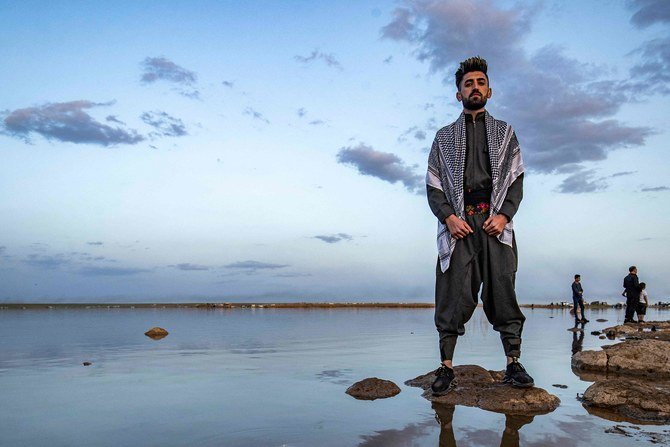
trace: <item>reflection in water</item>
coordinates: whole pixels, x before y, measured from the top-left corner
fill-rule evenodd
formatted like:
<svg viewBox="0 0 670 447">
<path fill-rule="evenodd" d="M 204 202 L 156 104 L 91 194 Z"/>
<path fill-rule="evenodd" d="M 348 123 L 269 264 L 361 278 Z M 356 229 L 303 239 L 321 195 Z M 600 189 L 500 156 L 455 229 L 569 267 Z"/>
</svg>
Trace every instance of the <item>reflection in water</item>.
<svg viewBox="0 0 670 447">
<path fill-rule="evenodd" d="M 455 407 L 433 402 L 432 407 L 436 413 L 436 419 L 440 425 L 439 447 L 457 447 L 452 423 Z M 506 414 L 505 428 L 502 435 L 500 447 L 519 447 L 519 431 L 524 425 L 529 424 L 533 421 L 534 416 L 530 415 L 512 415 Z"/>
<path fill-rule="evenodd" d="M 572 339 L 573 337 L 572 346 L 572 353 L 573 355 L 577 353 L 582 351 L 582 348 L 585 334 L 584 327 L 584 323 L 576 322 L 572 330 Z"/>
</svg>

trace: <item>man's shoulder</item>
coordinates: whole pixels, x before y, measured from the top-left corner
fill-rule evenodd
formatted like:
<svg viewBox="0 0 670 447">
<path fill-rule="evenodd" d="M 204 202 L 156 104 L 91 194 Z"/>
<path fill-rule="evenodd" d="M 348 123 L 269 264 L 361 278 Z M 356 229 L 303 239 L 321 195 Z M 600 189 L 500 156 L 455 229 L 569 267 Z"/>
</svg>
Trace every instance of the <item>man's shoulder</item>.
<svg viewBox="0 0 670 447">
<path fill-rule="evenodd" d="M 500 128 L 504 128 L 511 127 L 511 126 L 508 122 L 494 117 L 490 114 L 489 115 L 489 116 L 493 121 L 496 126 Z"/>
</svg>

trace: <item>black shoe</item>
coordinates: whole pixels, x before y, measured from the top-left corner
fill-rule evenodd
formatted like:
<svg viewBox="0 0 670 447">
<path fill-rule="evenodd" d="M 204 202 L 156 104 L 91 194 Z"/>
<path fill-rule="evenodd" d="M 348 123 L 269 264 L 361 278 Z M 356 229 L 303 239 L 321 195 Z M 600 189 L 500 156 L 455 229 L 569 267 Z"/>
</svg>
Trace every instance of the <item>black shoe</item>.
<svg viewBox="0 0 670 447">
<path fill-rule="evenodd" d="M 508 364 L 506 370 L 503 382 L 512 384 L 512 386 L 516 387 L 525 388 L 534 386 L 534 381 L 532 377 L 528 374 L 523 366 L 515 358 L 512 363 Z"/>
<path fill-rule="evenodd" d="M 434 395 L 438 396 L 443 395 L 447 393 L 456 385 L 457 381 L 456 381 L 453 369 L 446 366 L 447 365 L 442 364 L 436 371 L 436 379 L 431 386 L 431 389 Z"/>
<path fill-rule="evenodd" d="M 591 320 L 585 319 L 587 318 L 582 318 L 581 321 L 581 323 L 587 323 Z"/>
</svg>

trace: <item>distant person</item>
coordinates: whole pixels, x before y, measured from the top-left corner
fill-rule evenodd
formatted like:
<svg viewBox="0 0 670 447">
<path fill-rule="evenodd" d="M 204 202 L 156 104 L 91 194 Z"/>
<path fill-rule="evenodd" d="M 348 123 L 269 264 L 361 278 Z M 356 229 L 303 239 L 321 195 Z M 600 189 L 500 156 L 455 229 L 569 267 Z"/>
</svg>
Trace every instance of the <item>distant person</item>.
<svg viewBox="0 0 670 447">
<path fill-rule="evenodd" d="M 437 247 L 439 253 L 436 270 L 435 304 L 435 322 L 438 333 L 441 364 L 431 390 L 436 395 L 446 394 L 455 384 L 452 361 L 458 337 L 465 333 L 465 327 L 476 308 L 481 287 L 481 298 L 486 316 L 500 336 L 507 361 L 507 367 L 503 381 L 517 387 L 532 387 L 535 382 L 518 360 L 521 354 L 521 335 L 525 318 L 518 305 L 515 293 L 515 273 L 517 269 L 517 255 L 512 220 L 517 211 L 523 195 L 523 165 L 519 143 L 511 126 L 505 122 L 493 118 L 484 108 L 492 94 L 487 73 L 487 62 L 479 57 L 471 57 L 461 63 L 455 74 L 456 98 L 463 104 L 463 111 L 456 121 L 438 130 L 430 152 L 426 179 L 428 202 L 438 221 Z"/>
<path fill-rule="evenodd" d="M 624 323 L 634 323 L 635 321 L 633 318 L 639 302 L 640 294 L 640 286 L 637 274 L 637 270 L 636 266 L 631 266 L 629 269 L 629 274 L 624 278 L 623 285 L 626 297 L 626 306 Z"/>
<path fill-rule="evenodd" d="M 574 274 L 574 281 L 571 287 L 572 288 L 573 308 L 576 323 L 577 322 L 586 323 L 590 321 L 585 318 L 585 310 L 583 298 L 583 289 L 581 283 L 581 276 L 578 274 Z M 578 311 L 578 306 L 579 308 L 580 311 Z"/>
<path fill-rule="evenodd" d="M 639 285 L 641 290 L 640 291 L 640 295 L 638 304 L 636 310 L 637 316 L 640 323 L 644 322 L 645 317 L 648 304 L 648 295 L 646 289 L 646 283 L 642 282 Z"/>
</svg>

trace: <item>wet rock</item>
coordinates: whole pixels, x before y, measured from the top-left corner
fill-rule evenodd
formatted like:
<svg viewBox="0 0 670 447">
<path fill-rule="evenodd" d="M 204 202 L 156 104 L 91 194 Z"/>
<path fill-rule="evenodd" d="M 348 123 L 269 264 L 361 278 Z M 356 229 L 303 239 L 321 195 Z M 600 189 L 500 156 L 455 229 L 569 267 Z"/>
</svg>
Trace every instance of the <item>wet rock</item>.
<svg viewBox="0 0 670 447">
<path fill-rule="evenodd" d="M 583 332 L 583 328 L 577 327 L 571 327 L 573 328 L 569 328 L 566 330 L 574 333 L 575 332 Z"/>
<path fill-rule="evenodd" d="M 82 363 L 84 367 L 85 366 L 89 366 L 92 365 L 92 362 L 91 362 L 86 361 Z"/>
<path fill-rule="evenodd" d="M 601 335 L 600 334 L 599 339 L 605 339 L 608 338 L 604 335 Z"/>
<path fill-rule="evenodd" d="M 609 320 L 600 318 L 595 321 L 599 322 L 606 322 Z"/>
<path fill-rule="evenodd" d="M 618 378 L 599 381 L 591 385 L 585 392 L 583 396 L 583 405 L 588 409 L 592 407 L 616 413 L 632 420 L 666 423 L 670 423 L 670 393 L 669 389 L 651 385 L 651 381 L 644 381 Z"/>
<path fill-rule="evenodd" d="M 421 388 L 426 391 L 421 395 L 430 401 L 450 405 L 458 405 L 471 406 L 494 412 L 509 414 L 542 414 L 554 411 L 560 405 L 560 400 L 555 396 L 540 388 L 516 388 L 501 382 L 505 371 L 488 371 L 480 366 L 472 365 L 455 366 L 454 368 L 457 384 L 455 388 L 444 396 L 433 396 L 430 387 L 435 378 L 435 370 L 405 382 L 406 385 Z"/>
<path fill-rule="evenodd" d="M 364 400 L 372 400 L 392 397 L 400 393 L 400 389 L 394 382 L 374 377 L 372 378 L 367 378 L 355 383 L 346 390 L 346 393 L 357 399 Z"/>
<path fill-rule="evenodd" d="M 648 340 L 630 340 L 610 346 L 604 346 L 602 351 L 583 351 L 575 354 L 572 358 L 572 368 L 577 371 L 592 371 L 604 373 L 611 373 L 635 376 L 659 378 L 670 378 L 670 343 L 663 341 L 646 339 Z"/>
<path fill-rule="evenodd" d="M 605 433 L 616 434 L 622 435 L 626 436 L 631 437 L 632 435 L 625 431 L 623 427 L 624 426 L 616 425 L 612 427 L 605 430 Z"/>
<path fill-rule="evenodd" d="M 608 338 L 613 339 L 618 337 L 642 339 L 654 339 L 670 341 L 670 322 L 666 321 L 651 321 L 634 324 L 629 323 L 615 326 L 604 329 L 602 332 L 606 334 Z"/>
<path fill-rule="evenodd" d="M 567 385 L 559 384 L 553 384 L 552 386 L 563 389 L 567 389 L 568 387 Z"/>
<path fill-rule="evenodd" d="M 591 334 L 592 335 L 598 336 L 602 334 L 602 332 L 600 331 L 592 331 Z"/>
<path fill-rule="evenodd" d="M 155 340 L 157 340 L 161 339 L 165 337 L 169 334 L 168 331 L 163 328 L 159 327 L 155 327 L 144 333 L 146 334 L 145 335 Z"/>
</svg>

